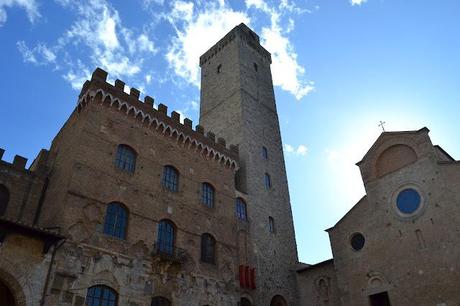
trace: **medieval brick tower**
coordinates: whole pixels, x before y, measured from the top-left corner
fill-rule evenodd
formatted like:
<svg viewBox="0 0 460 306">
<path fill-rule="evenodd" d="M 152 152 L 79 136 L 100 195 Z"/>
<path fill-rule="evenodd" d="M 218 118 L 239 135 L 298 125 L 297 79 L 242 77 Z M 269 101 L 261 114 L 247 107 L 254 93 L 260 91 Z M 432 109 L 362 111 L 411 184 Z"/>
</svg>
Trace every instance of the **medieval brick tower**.
<svg viewBox="0 0 460 306">
<path fill-rule="evenodd" d="M 260 45 L 259 37 L 243 23 L 231 31 L 200 58 L 201 73 L 201 95 L 200 124 L 220 136 L 225 137 L 229 143 L 238 144 L 240 157 L 240 168 L 236 176 L 236 197 L 244 200 L 247 205 L 247 220 L 243 217 L 238 226 L 239 247 L 241 264 L 256 268 L 257 289 L 248 291 L 256 305 L 278 305 L 277 299 L 282 306 L 284 298 L 289 305 L 297 305 L 295 270 L 297 259 L 297 253 L 284 159 L 270 67 L 272 55 Z"/>
</svg>

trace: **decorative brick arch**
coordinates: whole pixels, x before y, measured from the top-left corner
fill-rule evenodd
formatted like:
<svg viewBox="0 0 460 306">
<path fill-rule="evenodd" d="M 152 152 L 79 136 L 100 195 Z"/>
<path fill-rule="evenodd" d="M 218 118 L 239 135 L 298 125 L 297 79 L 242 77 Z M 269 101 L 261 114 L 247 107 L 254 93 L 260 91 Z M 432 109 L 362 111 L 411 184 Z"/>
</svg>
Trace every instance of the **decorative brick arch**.
<svg viewBox="0 0 460 306">
<path fill-rule="evenodd" d="M 23 289 L 19 283 L 14 276 L 0 268 L 0 282 L 4 283 L 10 290 L 15 300 L 16 304 L 15 306 L 25 306 L 27 305 L 26 298 L 24 294 Z"/>
<path fill-rule="evenodd" d="M 376 162 L 375 169 L 376 173 L 376 177 L 381 177 L 385 175 L 417 161 L 417 155 L 414 149 L 408 145 L 404 144 L 396 144 L 389 147 L 382 152 L 379 156 Z"/>
</svg>

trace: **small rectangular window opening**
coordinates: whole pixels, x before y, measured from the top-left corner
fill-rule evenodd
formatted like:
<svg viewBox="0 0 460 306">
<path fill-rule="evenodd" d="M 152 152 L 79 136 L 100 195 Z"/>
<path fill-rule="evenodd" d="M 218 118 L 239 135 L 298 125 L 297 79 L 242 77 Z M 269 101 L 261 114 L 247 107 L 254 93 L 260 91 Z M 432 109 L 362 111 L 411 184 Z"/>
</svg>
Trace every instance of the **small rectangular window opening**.
<svg viewBox="0 0 460 306">
<path fill-rule="evenodd" d="M 264 145 L 262 148 L 262 155 L 264 159 L 268 159 L 268 151 L 266 147 Z"/>
<path fill-rule="evenodd" d="M 253 63 L 254 69 L 257 73 L 258 70 L 258 65 L 255 63 Z"/>
<path fill-rule="evenodd" d="M 218 75 L 221 71 L 222 66 L 220 63 L 217 67 L 217 73 Z"/>
</svg>

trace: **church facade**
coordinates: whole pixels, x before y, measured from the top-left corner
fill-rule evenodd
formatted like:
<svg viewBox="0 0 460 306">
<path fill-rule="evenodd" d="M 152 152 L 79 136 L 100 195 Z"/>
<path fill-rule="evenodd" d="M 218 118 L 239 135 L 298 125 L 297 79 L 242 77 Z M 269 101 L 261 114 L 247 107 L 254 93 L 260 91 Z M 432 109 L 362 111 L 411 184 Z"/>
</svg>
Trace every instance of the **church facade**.
<svg viewBox="0 0 460 306">
<path fill-rule="evenodd" d="M 180 120 L 179 112 L 168 112 L 166 105 L 154 105 L 154 99 L 148 96 L 139 101 L 140 92 L 133 87 L 126 94 L 124 81 L 107 82 L 107 72 L 98 68 L 83 86 L 76 107 L 53 141 L 49 150 L 42 150 L 30 167 L 26 168 L 26 159 L 17 155 L 12 163 L 0 161 L 0 304 L 24 306 L 47 305 L 127 305 L 131 306 L 204 305 L 298 305 L 296 269 L 298 260 L 277 114 L 270 71 L 271 56 L 260 44 L 258 35 L 241 23 L 200 58 L 202 81 L 200 124 L 194 127 L 190 119 Z"/>
<path fill-rule="evenodd" d="M 304 267 L 298 271 L 299 283 L 299 294 L 303 305 L 328 305 L 381 306 L 398 305 L 437 306 L 460 305 L 460 293 L 458 289 L 460 282 L 460 203 L 460 163 L 454 159 L 439 146 L 433 145 L 429 137 L 427 127 L 417 131 L 395 132 L 383 132 L 358 165 L 361 172 L 366 194 L 337 224 L 327 230 L 334 258 L 315 265 Z"/>
</svg>

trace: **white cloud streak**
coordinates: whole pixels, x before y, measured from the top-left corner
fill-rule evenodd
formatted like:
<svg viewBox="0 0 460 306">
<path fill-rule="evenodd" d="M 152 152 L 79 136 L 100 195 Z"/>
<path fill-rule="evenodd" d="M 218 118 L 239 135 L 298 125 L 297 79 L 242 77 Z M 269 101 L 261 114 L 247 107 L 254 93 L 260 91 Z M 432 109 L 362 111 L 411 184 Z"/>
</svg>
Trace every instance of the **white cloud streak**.
<svg viewBox="0 0 460 306">
<path fill-rule="evenodd" d="M 82 0 L 78 1 L 56 0 L 60 5 L 76 14 L 76 19 L 64 32 L 54 45 L 48 46 L 42 43 L 38 43 L 36 47 L 30 48 L 21 40 L 16 44 L 23 57 L 24 61 L 39 65 L 54 64 L 56 69 L 63 72 L 63 77 L 76 89 L 80 88 L 89 75 L 88 71 L 92 70 L 98 66 L 108 71 L 114 77 L 130 78 L 141 72 L 145 56 L 157 53 L 154 42 L 149 38 L 149 33 L 144 30 L 140 31 L 135 31 L 124 26 L 118 12 L 104 0 Z M 144 87 L 142 83 L 137 87 Z"/>
<path fill-rule="evenodd" d="M 177 75 L 194 85 L 199 86 L 200 76 L 200 72 L 198 63 L 199 57 L 235 26 L 242 22 L 246 23 L 250 22 L 249 18 L 245 13 L 235 11 L 227 6 L 223 2 L 218 3 L 214 2 L 208 5 L 203 9 L 196 8 L 193 2 L 175 1 L 171 12 L 168 19 L 175 29 L 176 35 L 168 49 L 166 58 L 170 66 Z"/>
<path fill-rule="evenodd" d="M 7 20 L 7 15 L 6 8 L 16 6 L 21 8 L 25 10 L 28 18 L 31 23 L 33 23 L 41 17 L 36 0 L 0 0 L 0 27 L 4 25 Z"/>
<path fill-rule="evenodd" d="M 234 10 L 226 5 L 224 1 L 212 2 L 203 7 L 191 2 L 177 0 L 173 2 L 172 9 L 167 19 L 174 27 L 176 34 L 166 56 L 170 66 L 176 75 L 199 88 L 200 84 L 198 58 L 230 30 L 235 26 L 242 22 L 250 26 L 251 20 L 247 12 Z M 294 22 L 291 17 L 283 24 L 281 18 L 283 14 L 300 14 L 308 11 L 299 8 L 289 0 L 282 0 L 277 7 L 270 7 L 264 0 L 246 0 L 247 9 L 254 9 L 270 16 L 270 26 L 263 27 L 261 33 L 262 44 L 272 53 L 272 71 L 274 85 L 293 94 L 298 100 L 314 90 L 314 83 L 304 80 L 305 69 L 297 62 L 297 55 L 292 44 L 286 34 L 294 29 Z"/>
<path fill-rule="evenodd" d="M 306 156 L 308 149 L 305 145 L 301 144 L 296 148 L 296 147 L 289 144 L 284 144 L 284 151 L 287 155 L 288 154 L 300 156 Z"/>
<path fill-rule="evenodd" d="M 362 4 L 367 2 L 367 0 L 350 0 L 351 5 L 354 6 L 358 6 L 362 5 Z"/>
</svg>

